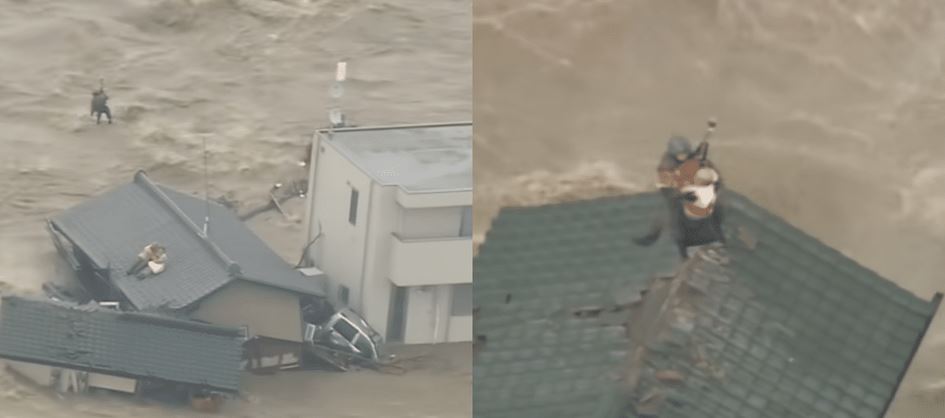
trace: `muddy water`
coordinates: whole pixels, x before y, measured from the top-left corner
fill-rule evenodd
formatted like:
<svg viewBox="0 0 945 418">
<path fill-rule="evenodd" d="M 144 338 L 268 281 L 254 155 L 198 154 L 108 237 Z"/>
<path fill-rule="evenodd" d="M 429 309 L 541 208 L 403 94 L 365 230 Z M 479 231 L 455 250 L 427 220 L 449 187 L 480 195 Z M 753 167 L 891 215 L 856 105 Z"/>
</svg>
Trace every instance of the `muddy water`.
<svg viewBox="0 0 945 418">
<path fill-rule="evenodd" d="M 159 182 L 187 191 L 203 191 L 202 142 L 207 141 L 211 198 L 225 194 L 250 206 L 260 202 L 271 184 L 301 174 L 296 164 L 314 127 L 324 126 L 329 87 L 337 60 L 348 60 L 348 81 L 343 105 L 352 123 L 364 124 L 467 120 L 471 111 L 471 15 L 469 1 L 305 0 L 92 0 L 79 2 L 0 0 L 0 261 L 0 291 L 28 293 L 62 273 L 42 220 L 108 188 L 130 181 L 135 170 L 144 169 Z M 382 382 L 372 405 L 358 391 L 369 379 L 360 375 L 319 377 L 275 377 L 271 384 L 251 379 L 251 392 L 267 394 L 237 413 L 246 416 L 311 416 L 311 405 L 319 405 L 328 416 L 469 416 L 470 381 L 461 373 L 420 372 Z M 59 416 L 162 416 L 169 412 L 94 401 L 57 401 L 0 373 L 0 416 L 22 417 Z M 274 247 L 294 262 L 302 244 L 292 222 L 258 225 Z M 88 116 L 90 92 L 97 87 L 103 77 L 116 123 L 97 127 Z M 414 399 L 416 406 L 404 403 L 404 398 Z M 267 402 L 268 394 L 280 400 Z"/>
<path fill-rule="evenodd" d="M 518 3 L 484 0 L 474 5 L 474 66 L 476 209 L 477 234 L 482 234 L 499 206 L 511 203 L 533 203 L 651 188 L 657 156 L 671 133 L 700 137 L 707 116 L 718 116 L 720 124 L 711 152 L 732 186 L 817 237 L 924 298 L 945 289 L 945 140 L 941 137 L 945 127 L 945 3 L 933 1 L 853 0 L 651 0 L 607 1 L 545 0 Z M 891 417 L 945 417 L 945 315 L 939 314 L 890 412 Z"/>
</svg>

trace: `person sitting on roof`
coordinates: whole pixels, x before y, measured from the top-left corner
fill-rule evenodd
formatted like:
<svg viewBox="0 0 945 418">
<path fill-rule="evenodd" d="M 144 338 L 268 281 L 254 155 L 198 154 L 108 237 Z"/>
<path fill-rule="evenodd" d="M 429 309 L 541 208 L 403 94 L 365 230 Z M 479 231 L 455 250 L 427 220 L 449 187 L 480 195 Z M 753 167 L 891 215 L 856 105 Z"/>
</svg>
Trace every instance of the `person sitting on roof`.
<svg viewBox="0 0 945 418">
<path fill-rule="evenodd" d="M 663 155 L 657 168 L 658 179 L 657 186 L 665 193 L 678 190 L 685 185 L 690 184 L 692 179 L 687 178 L 695 174 L 688 166 L 693 165 L 698 168 L 707 167 L 717 171 L 713 163 L 707 158 L 708 142 L 703 142 L 693 151 L 690 140 L 681 136 L 674 136 L 669 139 L 666 150 Z M 721 185 L 721 179 L 716 180 L 716 192 Z"/>
<path fill-rule="evenodd" d="M 660 160 L 657 170 L 658 179 L 657 186 L 662 190 L 674 188 L 675 183 L 676 171 L 683 162 L 690 158 L 692 154 L 692 147 L 690 142 L 687 138 L 679 136 L 673 136 L 668 141 L 666 150 Z"/>
<path fill-rule="evenodd" d="M 717 241 L 724 243 L 725 239 L 721 225 L 723 221 L 722 207 L 717 204 L 718 193 L 721 188 L 721 176 L 715 166 L 707 157 L 708 143 L 704 140 L 694 152 L 688 138 L 674 135 L 670 140 L 657 168 L 658 180 L 657 184 L 667 203 L 668 212 L 656 219 L 651 230 L 641 237 L 633 237 L 633 241 L 642 246 L 650 246 L 658 240 L 663 230 L 667 227 L 683 258 L 688 258 L 687 248 L 702 240 L 696 238 L 701 225 L 707 220 L 713 235 Z"/>
<path fill-rule="evenodd" d="M 135 264 L 128 270 L 127 274 L 132 275 L 137 273 L 145 267 L 149 269 L 136 275 L 139 279 L 148 276 L 148 271 L 152 274 L 158 274 L 164 271 L 167 259 L 166 251 L 163 247 L 156 243 L 151 243 L 144 248 L 141 253 L 138 254 L 138 258 Z"/>
</svg>

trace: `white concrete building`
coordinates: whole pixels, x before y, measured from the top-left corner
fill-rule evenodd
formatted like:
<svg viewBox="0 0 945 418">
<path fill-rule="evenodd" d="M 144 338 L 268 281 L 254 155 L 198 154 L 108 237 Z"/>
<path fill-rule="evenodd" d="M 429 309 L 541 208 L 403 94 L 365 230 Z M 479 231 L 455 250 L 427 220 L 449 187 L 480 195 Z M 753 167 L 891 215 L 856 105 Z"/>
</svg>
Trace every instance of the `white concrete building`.
<svg viewBox="0 0 945 418">
<path fill-rule="evenodd" d="M 326 273 L 329 279 L 328 293 L 332 301 L 355 309 L 388 341 L 408 344 L 471 341 L 472 325 L 472 123 L 463 123 L 344 128 L 320 131 L 314 136 L 312 145 L 307 212 L 309 242 L 318 237 L 306 252 L 309 261 Z"/>
</svg>

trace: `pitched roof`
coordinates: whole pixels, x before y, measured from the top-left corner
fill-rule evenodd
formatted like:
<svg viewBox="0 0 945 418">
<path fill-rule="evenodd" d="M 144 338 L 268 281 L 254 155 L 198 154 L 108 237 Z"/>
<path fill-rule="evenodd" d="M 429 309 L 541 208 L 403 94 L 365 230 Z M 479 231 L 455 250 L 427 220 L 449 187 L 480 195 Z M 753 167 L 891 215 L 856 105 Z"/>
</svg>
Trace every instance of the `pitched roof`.
<svg viewBox="0 0 945 418">
<path fill-rule="evenodd" d="M 134 378 L 150 378 L 199 385 L 222 391 L 236 392 L 239 388 L 243 339 L 240 330 L 156 316 L 152 314 L 121 312 L 99 308 L 93 305 L 80 306 L 44 300 L 37 300 L 5 295 L 0 302 L 0 357 L 10 359 Z"/>
<path fill-rule="evenodd" d="M 629 242 L 660 197 L 655 193 L 502 211 L 475 260 L 474 279 L 478 309 L 474 334 L 486 338 L 476 360 L 475 417 L 592 417 L 643 416 L 644 411 L 660 418 L 757 417 L 881 417 L 941 299 L 922 300 L 793 227 L 733 191 L 723 197 L 729 209 L 725 227 L 729 245 L 705 251 L 677 270 L 667 264 L 667 257 L 675 257 L 669 242 L 660 243 L 661 250 L 636 247 Z M 681 386 L 664 383 L 668 370 L 685 380 Z"/>
<path fill-rule="evenodd" d="M 322 283 L 305 277 L 276 254 L 233 213 L 215 202 L 210 202 L 211 219 L 207 237 L 202 235 L 202 226 L 208 204 L 205 200 L 156 185 L 142 172 L 137 172 L 133 182 L 116 188 L 102 195 L 84 202 L 52 218 L 49 223 L 89 256 L 97 267 L 110 270 L 110 279 L 135 307 L 142 310 L 161 307 L 179 309 L 191 305 L 237 278 L 305 294 L 322 295 Z M 142 248 L 150 242 L 157 242 L 165 247 L 168 255 L 167 269 L 158 276 L 142 280 L 125 274 Z"/>
<path fill-rule="evenodd" d="M 647 279 L 655 275 L 672 273 L 679 256 L 671 244 L 637 248 L 629 237 L 642 235 L 651 225 L 652 216 L 663 204 L 658 195 L 650 194 L 629 198 L 608 198 L 532 208 L 505 208 L 495 220 L 474 262 L 474 294 L 478 311 L 474 323 L 474 335 L 487 338 L 475 362 L 474 412 L 476 417 L 569 418 L 614 416 L 618 391 L 613 383 L 630 347 L 619 321 L 602 322 L 590 327 L 586 321 L 572 317 L 570 310 L 584 307 L 613 305 L 618 300 L 627 301 L 647 286 Z"/>
</svg>

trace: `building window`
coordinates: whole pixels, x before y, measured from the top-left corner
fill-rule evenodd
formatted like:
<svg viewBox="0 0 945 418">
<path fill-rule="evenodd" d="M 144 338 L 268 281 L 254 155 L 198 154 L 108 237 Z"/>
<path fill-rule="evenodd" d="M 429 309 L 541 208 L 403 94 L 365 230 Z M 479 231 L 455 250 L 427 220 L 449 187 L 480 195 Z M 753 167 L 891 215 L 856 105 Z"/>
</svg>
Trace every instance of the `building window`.
<svg viewBox="0 0 945 418">
<path fill-rule="evenodd" d="M 350 196 L 349 211 L 348 220 L 351 225 L 356 225 L 358 208 L 359 193 L 357 189 L 352 188 L 351 191 Z"/>
<path fill-rule="evenodd" d="M 473 294 L 473 288 L 472 284 L 458 284 L 452 286 L 453 290 L 452 295 L 451 316 L 472 316 Z"/>
<path fill-rule="evenodd" d="M 460 237 L 468 237 L 472 235 L 473 223 L 472 206 L 466 206 L 462 208 L 462 221 L 460 231 Z"/>
<path fill-rule="evenodd" d="M 340 285 L 339 288 L 338 292 L 338 296 L 340 301 L 344 306 L 348 306 L 349 300 L 349 288 L 343 285 Z"/>
</svg>

